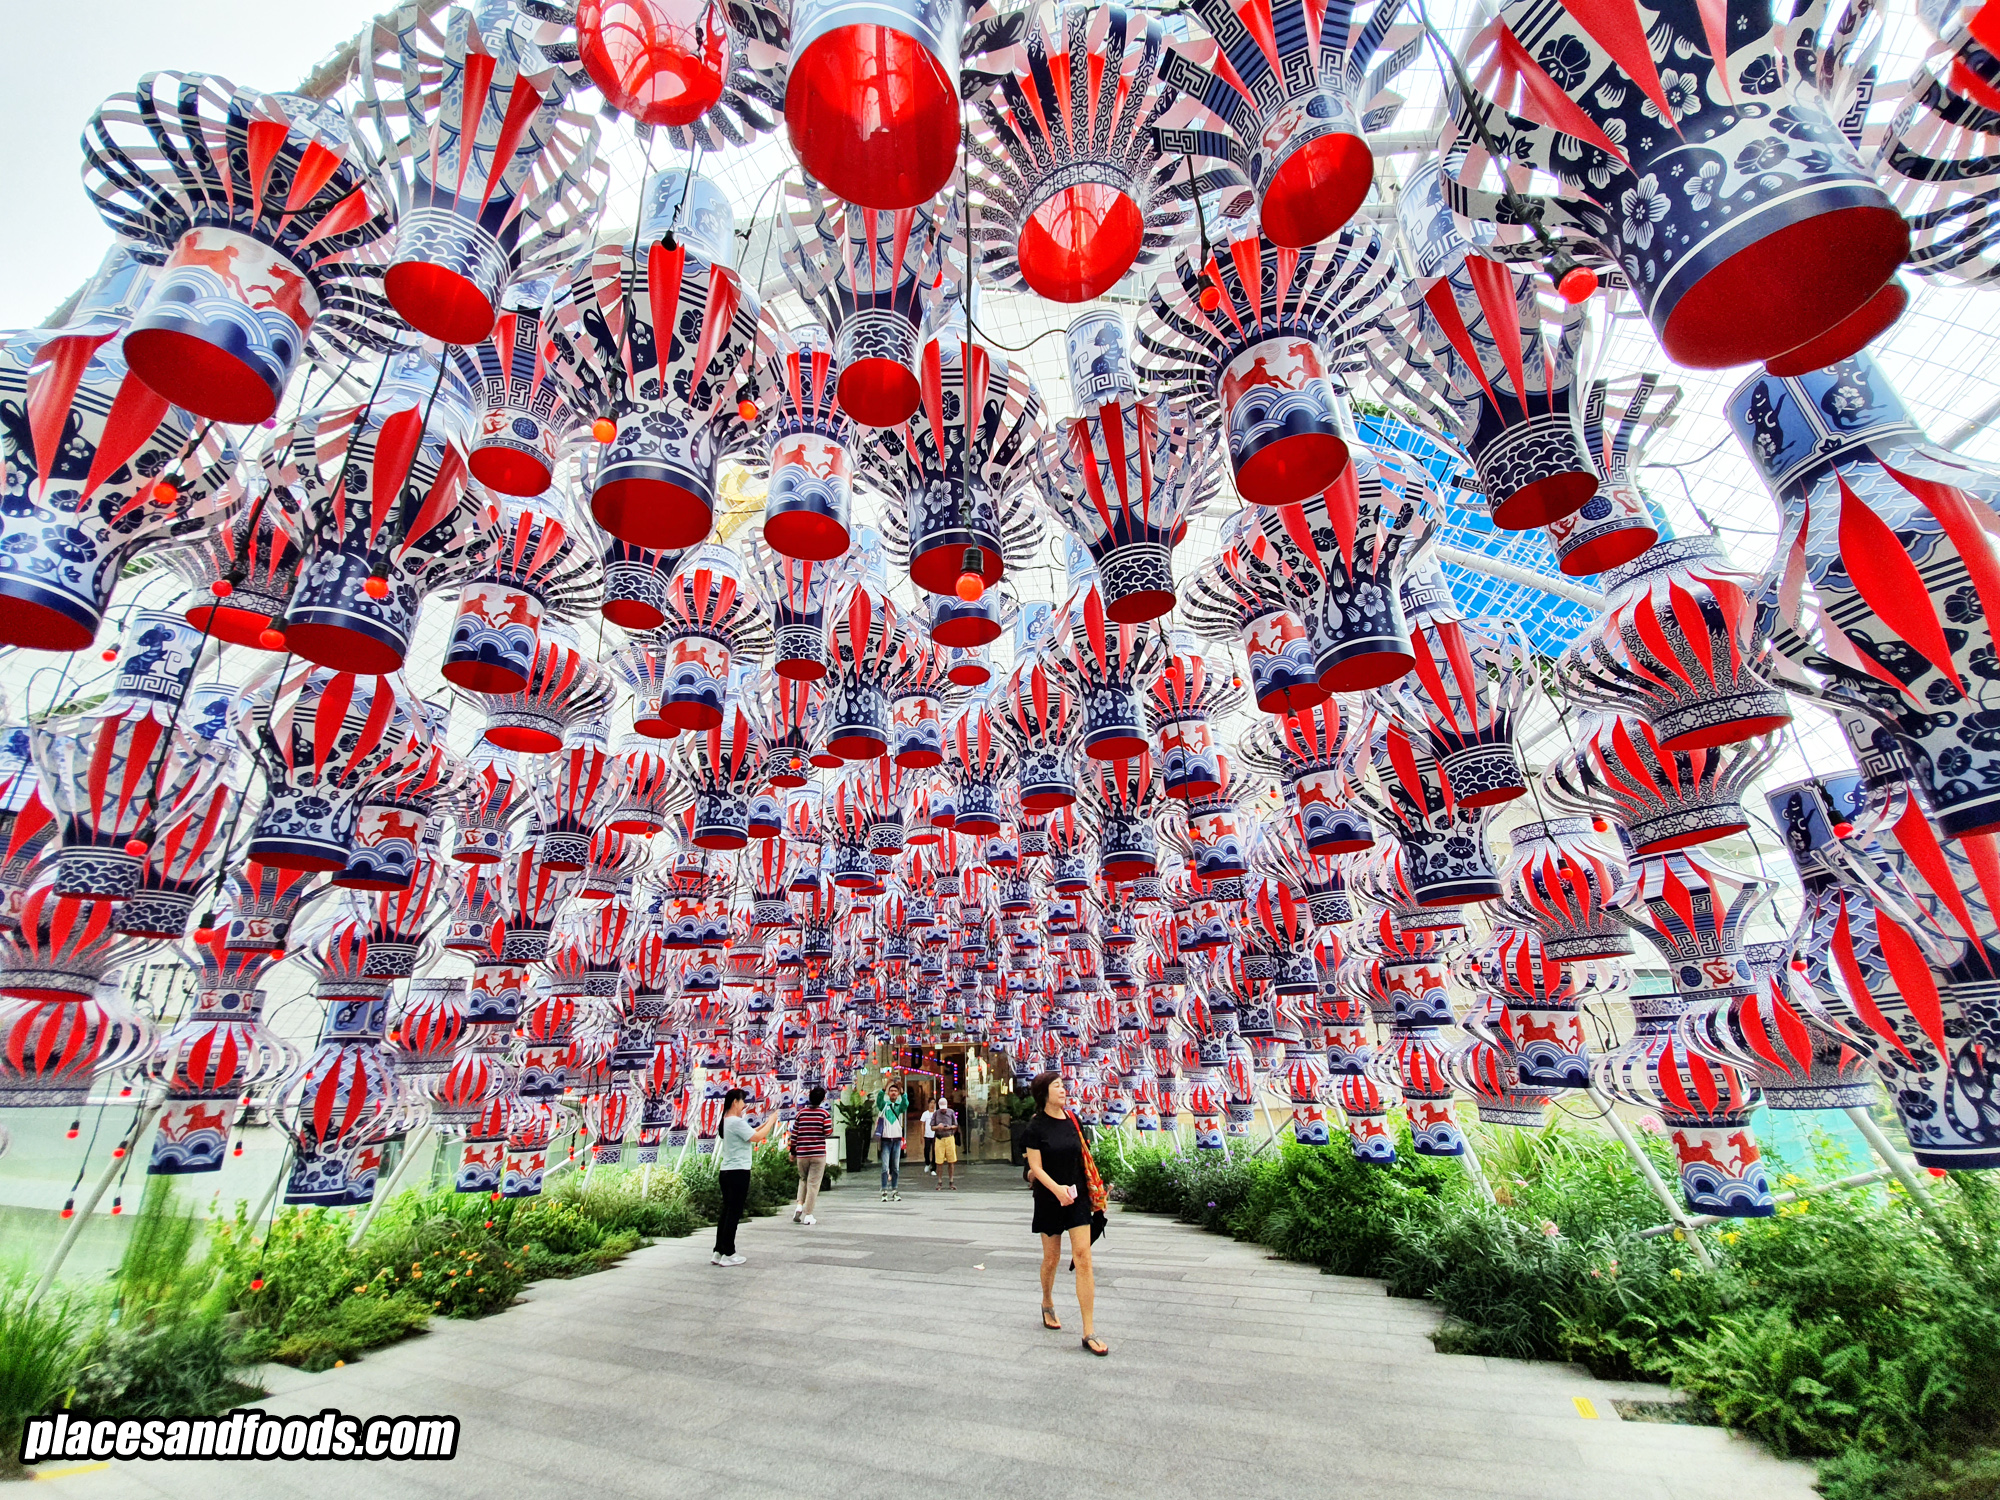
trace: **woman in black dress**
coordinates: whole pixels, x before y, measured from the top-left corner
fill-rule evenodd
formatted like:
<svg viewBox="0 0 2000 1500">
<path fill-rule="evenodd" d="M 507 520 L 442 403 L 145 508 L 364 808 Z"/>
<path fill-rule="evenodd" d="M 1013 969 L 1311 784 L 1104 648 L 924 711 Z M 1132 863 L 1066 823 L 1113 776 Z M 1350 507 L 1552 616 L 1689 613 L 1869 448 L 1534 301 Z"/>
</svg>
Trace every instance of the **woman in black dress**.
<svg viewBox="0 0 2000 1500">
<path fill-rule="evenodd" d="M 1058 1072 L 1039 1073 L 1030 1086 L 1037 1108 L 1027 1128 L 1024 1145 L 1034 1204 L 1032 1230 L 1043 1237 L 1041 1279 L 1043 1327 L 1056 1331 L 1062 1328 L 1053 1305 L 1053 1287 L 1065 1233 L 1069 1238 L 1083 1328 L 1082 1346 L 1094 1355 L 1108 1355 L 1108 1348 L 1093 1331 L 1094 1286 L 1091 1253 L 1092 1208 L 1084 1163 L 1084 1144 L 1077 1121 L 1066 1112 L 1064 1089 Z"/>
</svg>

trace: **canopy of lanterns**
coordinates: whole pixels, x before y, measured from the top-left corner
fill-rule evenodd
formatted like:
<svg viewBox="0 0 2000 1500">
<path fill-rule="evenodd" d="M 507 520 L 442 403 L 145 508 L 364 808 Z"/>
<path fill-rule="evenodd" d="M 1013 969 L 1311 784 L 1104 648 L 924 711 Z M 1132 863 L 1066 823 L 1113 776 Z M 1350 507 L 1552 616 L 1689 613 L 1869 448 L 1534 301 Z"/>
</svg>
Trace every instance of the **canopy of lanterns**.
<svg viewBox="0 0 2000 1500">
<path fill-rule="evenodd" d="M 1534 1126 L 1566 1090 L 1657 1112 L 1673 1139 L 1688 1208 L 1729 1217 L 1773 1212 L 1750 1112 L 1892 1104 L 1920 1164 L 2000 1168 L 1999 474 L 1930 443 L 1865 350 L 1909 301 L 1903 274 L 1975 284 L 1993 274 L 1988 180 L 2000 138 L 2000 27 L 1953 9 L 1890 127 L 1862 127 L 1867 7 L 1508 3 L 1454 53 L 1404 1 L 1196 0 L 1163 16 L 1115 5 L 813 0 L 480 0 L 384 17 L 326 98 L 165 71 L 106 101 L 83 129 L 83 182 L 117 244 L 58 325 L 0 335 L 0 643 L 72 670 L 110 622 L 112 681 L 0 730 L 0 1108 L 69 1110 L 118 1079 L 155 1100 L 152 1173 L 214 1172 L 246 1105 L 268 1108 L 290 1138 L 285 1202 L 369 1203 L 387 1144 L 421 1127 L 458 1142 L 460 1191 L 538 1194 L 553 1141 L 580 1129 L 601 1163 L 713 1143 L 732 1086 L 761 1114 L 855 1081 L 889 1043 L 962 1037 L 1026 1075 L 1059 1068 L 1085 1121 L 1224 1144 L 1274 1109 L 1301 1141 L 1393 1161 L 1398 1101 L 1420 1154 L 1463 1155 L 1466 1119 Z M 1603 369 L 1601 328 L 1636 315 L 1685 368 L 1752 367 L 1726 413 L 1782 516 L 1776 556 L 1739 563 L 1710 535 L 1673 536 L 1636 475 L 1680 395 L 1659 373 Z M 1450 537 L 1462 501 L 1602 600 L 1559 652 L 1526 620 L 1465 612 Z M 1075 305 L 1063 334 L 1071 417 L 979 325 L 981 289 Z M 1711 847 L 1749 824 L 1745 798 L 1766 801 L 1804 895 L 1788 943 L 1745 944 L 1774 880 L 1727 867 Z M 1439 136 L 1386 202 L 1372 153 L 1409 67 L 1439 68 L 1450 102 Z M 792 151 L 753 273 L 722 180 L 734 152 L 778 132 Z M 1855 768 L 1774 789 L 1763 784 L 1800 698 L 1838 715 Z M 266 1023 L 263 977 L 287 959 L 310 973 L 324 1020 L 309 1054 Z M 613 204 L 606 133 L 631 129 L 673 158 Z M 124 974 L 171 954 L 192 976 L 177 1015 L 135 1006 Z M 1543 698 L 1563 733 L 1534 765 L 1517 732 Z M 1629 1034 L 1586 1041 L 1585 1006 L 1617 997 Z M 1047 546 L 1068 562 L 1058 598 L 1022 586 Z M 169 608 L 133 603 L 149 574 L 181 591 Z"/>
</svg>

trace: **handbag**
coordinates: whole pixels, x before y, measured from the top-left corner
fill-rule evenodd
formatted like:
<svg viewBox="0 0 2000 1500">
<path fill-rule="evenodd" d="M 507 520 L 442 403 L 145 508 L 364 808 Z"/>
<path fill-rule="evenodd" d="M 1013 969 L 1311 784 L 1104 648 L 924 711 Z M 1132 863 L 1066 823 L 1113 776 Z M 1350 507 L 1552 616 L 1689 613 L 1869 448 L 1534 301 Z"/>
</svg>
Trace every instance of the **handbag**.
<svg viewBox="0 0 2000 1500">
<path fill-rule="evenodd" d="M 1086 1182 L 1092 1209 L 1091 1228 L 1091 1240 L 1093 1244 L 1102 1236 L 1107 1226 L 1108 1193 L 1079 1125 L 1077 1132 L 1085 1169 Z"/>
</svg>

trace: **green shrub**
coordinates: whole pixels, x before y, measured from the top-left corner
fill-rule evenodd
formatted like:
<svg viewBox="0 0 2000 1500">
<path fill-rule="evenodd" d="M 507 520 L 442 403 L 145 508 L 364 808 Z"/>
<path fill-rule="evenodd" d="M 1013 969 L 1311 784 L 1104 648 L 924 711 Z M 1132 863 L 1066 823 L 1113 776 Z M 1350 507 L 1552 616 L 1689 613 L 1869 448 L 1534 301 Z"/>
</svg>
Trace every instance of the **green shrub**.
<svg viewBox="0 0 2000 1500">
<path fill-rule="evenodd" d="M 80 1295 L 59 1287 L 32 1304 L 29 1299 L 36 1281 L 26 1272 L 0 1276 L 0 1470 L 16 1466 L 26 1419 L 53 1409 L 73 1383 L 84 1359 L 84 1340 L 89 1324 L 88 1309 Z"/>
<path fill-rule="evenodd" d="M 605 1238 L 605 1229 L 598 1222 L 581 1211 L 575 1204 L 558 1198 L 543 1196 L 518 1203 L 506 1224 L 508 1242 L 519 1247 L 537 1243 L 545 1253 L 561 1256 L 574 1255 L 597 1248 Z"/>
<path fill-rule="evenodd" d="M 607 1231 L 631 1230 L 647 1238 L 686 1237 L 699 1227 L 699 1220 L 679 1180 L 673 1174 L 656 1168 L 649 1178 L 643 1173 L 598 1167 L 585 1180 L 578 1174 L 567 1174 L 548 1189 L 546 1196 L 571 1205 Z"/>
<path fill-rule="evenodd" d="M 368 1350 L 381 1347 L 427 1329 L 430 1313 L 414 1293 L 385 1296 L 358 1296 L 278 1340 L 270 1350 L 270 1359 L 312 1371 L 324 1370 Z"/>
<path fill-rule="evenodd" d="M 238 1378 L 238 1370 L 255 1356 L 233 1337 L 223 1317 L 210 1313 L 183 1317 L 163 1316 L 152 1327 L 122 1326 L 102 1330 L 91 1342 L 70 1403 L 74 1410 L 96 1417 L 125 1419 L 220 1414 L 260 1394 L 260 1387 Z"/>
<path fill-rule="evenodd" d="M 1991 1500 L 2000 1494 L 2000 1190 L 1973 1174 L 1934 1187 L 1935 1211 L 1918 1216 L 1899 1187 L 1810 1196 L 1768 1219 L 1733 1222 L 1703 1235 L 1717 1268 L 1705 1270 L 1682 1235 L 1641 1237 L 1664 1213 L 1617 1141 L 1561 1122 L 1539 1131 L 1472 1131 L 1495 1202 L 1479 1195 L 1462 1163 L 1416 1157 L 1401 1126 L 1398 1163 L 1387 1168 L 1357 1164 L 1343 1146 L 1231 1158 L 1154 1146 L 1099 1151 L 1100 1166 L 1130 1208 L 1168 1213 L 1339 1273 L 1379 1276 L 1395 1294 L 1431 1298 L 1447 1316 L 1437 1343 L 1455 1352 L 1577 1360 L 1602 1375 L 1669 1380 L 1726 1421 L 1786 1454 L 1829 1457 L 1821 1481 L 1832 1500 Z M 1833 1180 L 1856 1170 L 1824 1137 L 1812 1149 L 1811 1181 Z M 1654 1134 L 1641 1143 L 1669 1182 L 1676 1173 L 1668 1143 Z M 1774 1158 L 1770 1169 L 1785 1188 L 1805 1185 Z"/>
<path fill-rule="evenodd" d="M 527 1274 L 532 1279 L 545 1278 L 568 1279 L 602 1270 L 638 1247 L 641 1239 L 636 1231 L 620 1230 L 606 1234 L 593 1246 L 572 1252 L 558 1252 L 535 1240 L 529 1241 L 524 1249 Z"/>
</svg>

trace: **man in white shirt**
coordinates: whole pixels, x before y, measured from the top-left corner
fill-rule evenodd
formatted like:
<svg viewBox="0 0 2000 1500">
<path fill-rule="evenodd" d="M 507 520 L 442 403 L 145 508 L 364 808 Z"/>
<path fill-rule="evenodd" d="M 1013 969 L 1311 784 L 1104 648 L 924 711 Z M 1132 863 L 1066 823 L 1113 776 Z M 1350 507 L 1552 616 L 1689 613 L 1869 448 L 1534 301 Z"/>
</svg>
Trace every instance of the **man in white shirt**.
<svg viewBox="0 0 2000 1500">
<path fill-rule="evenodd" d="M 932 1124 L 936 1106 L 933 1099 L 919 1117 L 922 1131 L 925 1166 L 925 1171 L 935 1176 L 934 1151 Z"/>
</svg>

